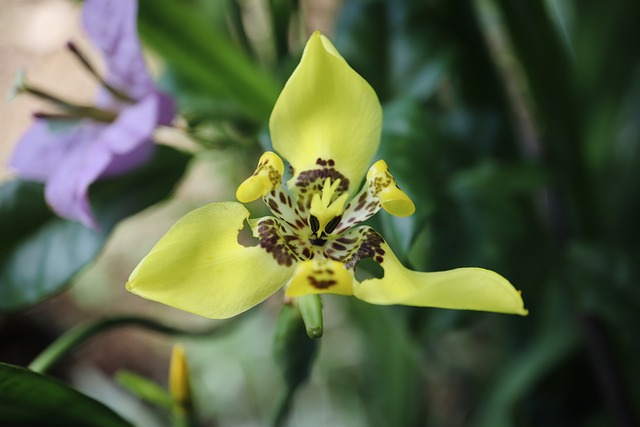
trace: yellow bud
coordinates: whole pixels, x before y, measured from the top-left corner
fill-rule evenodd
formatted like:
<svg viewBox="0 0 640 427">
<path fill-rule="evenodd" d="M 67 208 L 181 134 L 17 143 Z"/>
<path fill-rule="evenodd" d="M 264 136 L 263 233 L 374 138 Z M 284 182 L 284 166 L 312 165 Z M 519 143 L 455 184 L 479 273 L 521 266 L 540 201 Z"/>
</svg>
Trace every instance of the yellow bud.
<svg viewBox="0 0 640 427">
<path fill-rule="evenodd" d="M 185 354 L 184 349 L 181 345 L 177 344 L 173 347 L 169 373 L 169 389 L 172 399 L 176 405 L 185 408 L 189 407 L 191 404 L 191 391 L 189 375 L 189 370 Z"/>
</svg>

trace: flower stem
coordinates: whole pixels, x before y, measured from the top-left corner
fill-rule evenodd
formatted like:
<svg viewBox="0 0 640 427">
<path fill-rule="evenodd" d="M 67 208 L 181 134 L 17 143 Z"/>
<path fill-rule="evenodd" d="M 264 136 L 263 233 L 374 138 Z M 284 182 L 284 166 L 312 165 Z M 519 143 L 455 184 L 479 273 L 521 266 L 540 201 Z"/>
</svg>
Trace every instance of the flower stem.
<svg viewBox="0 0 640 427">
<path fill-rule="evenodd" d="M 115 97 L 123 101 L 131 103 L 136 101 L 130 97 L 124 92 L 116 88 L 107 82 L 98 72 L 88 59 L 77 46 L 76 44 L 71 41 L 67 42 L 67 47 L 74 55 L 79 61 L 96 79 L 100 84 L 104 87 Z"/>
<path fill-rule="evenodd" d="M 131 326 L 139 327 L 169 335 L 179 336 L 183 335 L 190 336 L 208 336 L 229 331 L 232 325 L 236 323 L 235 321 L 228 321 L 222 324 L 218 324 L 204 329 L 192 331 L 171 327 L 155 321 L 151 319 L 132 316 L 123 316 L 121 317 L 113 317 L 99 320 L 78 326 L 68 331 L 55 341 L 47 348 L 43 351 L 29 364 L 28 368 L 37 373 L 46 373 L 62 358 L 75 348 L 96 335 L 106 331 L 120 327 Z"/>
<path fill-rule="evenodd" d="M 287 388 L 284 395 L 282 396 L 277 408 L 273 420 L 272 427 L 283 427 L 287 420 L 293 399 L 295 389 Z"/>
<path fill-rule="evenodd" d="M 17 93 L 27 93 L 33 96 L 43 99 L 52 103 L 62 109 L 73 118 L 88 118 L 107 123 L 113 122 L 118 115 L 113 112 L 90 106 L 82 105 L 78 105 L 54 95 L 39 88 L 23 83 L 20 87 L 16 88 Z"/>
</svg>

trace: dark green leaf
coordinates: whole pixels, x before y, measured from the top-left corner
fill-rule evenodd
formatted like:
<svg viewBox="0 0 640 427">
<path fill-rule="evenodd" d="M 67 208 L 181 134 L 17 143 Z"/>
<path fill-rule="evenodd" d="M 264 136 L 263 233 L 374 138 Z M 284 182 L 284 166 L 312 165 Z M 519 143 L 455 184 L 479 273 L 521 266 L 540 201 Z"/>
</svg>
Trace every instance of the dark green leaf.
<svg viewBox="0 0 640 427">
<path fill-rule="evenodd" d="M 144 40 L 170 63 L 171 67 L 200 88 L 204 92 L 215 97 L 226 97 L 241 106 L 247 114 L 258 120 L 267 120 L 278 94 L 279 86 L 274 79 L 262 71 L 224 34 L 211 25 L 195 10 L 175 0 L 141 0 L 139 10 L 139 30 Z"/>
<path fill-rule="evenodd" d="M 132 425 L 110 409 L 99 402 L 53 379 L 16 366 L 0 363 L 0 424 L 4 427 L 23 426 L 54 427 L 132 427 Z"/>
<path fill-rule="evenodd" d="M 97 183 L 91 189 L 91 201 L 100 230 L 95 230 L 78 223 L 59 218 L 49 211 L 44 202 L 42 185 L 18 180 L 12 181 L 0 187 L 0 235 L 4 236 L 0 244 L 0 311 L 14 310 L 32 305 L 62 290 L 76 273 L 96 257 L 116 223 L 167 197 L 184 172 L 189 156 L 169 147 L 159 146 L 155 156 L 149 164 L 133 173 Z"/>
<path fill-rule="evenodd" d="M 310 339 L 298 306 L 290 304 L 284 304 L 278 317 L 274 342 L 274 358 L 285 382 L 285 391 L 275 416 L 274 426 L 282 426 L 287 417 L 292 403 L 294 394 L 297 390 L 309 377 L 317 353 L 319 339 Z"/>
<path fill-rule="evenodd" d="M 537 189 L 541 189 L 546 182 L 545 171 L 532 164 L 502 165 L 491 162 L 484 162 L 473 168 L 461 171 L 452 177 L 451 188 L 454 193 L 459 194 L 468 193 L 467 197 L 489 197 L 504 198 L 514 194 L 525 194 Z"/>
<path fill-rule="evenodd" d="M 348 302 L 351 316 L 362 332 L 367 346 L 366 356 L 363 361 L 363 369 L 370 374 L 363 385 L 365 393 L 374 390 L 384 390 L 384 393 L 370 393 L 366 403 L 369 416 L 369 426 L 405 426 L 418 425 L 419 411 L 424 403 L 421 401 L 419 387 L 420 373 L 415 356 L 415 348 L 407 330 L 404 317 L 399 310 L 389 307 L 374 306 L 351 298 Z"/>
<path fill-rule="evenodd" d="M 280 369 L 287 385 L 290 390 L 294 390 L 307 379 L 313 363 L 317 348 L 317 341 L 309 339 L 300 311 L 297 307 L 290 304 L 285 304 L 282 308 L 277 322 L 276 335 L 274 341 L 274 358 Z"/>
</svg>

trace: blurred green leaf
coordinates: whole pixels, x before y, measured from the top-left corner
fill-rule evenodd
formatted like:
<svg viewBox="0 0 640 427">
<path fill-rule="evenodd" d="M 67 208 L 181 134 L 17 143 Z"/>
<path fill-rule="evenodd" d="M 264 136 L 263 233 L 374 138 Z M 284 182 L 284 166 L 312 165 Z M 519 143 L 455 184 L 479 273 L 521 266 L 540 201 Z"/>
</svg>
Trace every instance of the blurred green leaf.
<svg viewBox="0 0 640 427">
<path fill-rule="evenodd" d="M 291 389 L 295 389 L 306 380 L 310 372 L 317 348 L 318 342 L 309 338 L 299 308 L 290 304 L 284 304 L 279 315 L 276 330 L 276 335 L 274 341 L 274 358 L 280 369 L 286 384 Z"/>
<path fill-rule="evenodd" d="M 16 366 L 0 363 L 0 424 L 4 427 L 32 426 L 45 427 L 133 427 L 130 423 L 126 421 L 108 407 L 53 379 Z"/>
<path fill-rule="evenodd" d="M 171 397 L 167 391 L 152 381 L 127 370 L 119 370 L 116 375 L 116 381 L 133 394 L 148 402 L 167 409 L 171 408 L 173 403 Z"/>
<path fill-rule="evenodd" d="M 273 78 L 261 70 L 232 42 L 228 36 L 208 23 L 197 10 L 179 1 L 173 0 L 141 0 L 139 11 L 139 30 L 145 42 L 165 59 L 175 71 L 181 74 L 204 92 L 213 97 L 226 97 L 239 105 L 250 116 L 260 121 L 267 121 L 279 91 L 279 85 Z"/>
<path fill-rule="evenodd" d="M 539 189 L 548 181 L 544 170 L 534 164 L 521 164 L 499 165 L 493 162 L 484 162 L 473 168 L 461 171 L 452 177 L 451 186 L 452 191 L 457 194 L 467 193 L 467 197 L 487 197 L 504 198 L 516 194 L 527 194 L 534 190 Z"/>
<path fill-rule="evenodd" d="M 419 389 L 420 371 L 414 345 L 408 332 L 405 314 L 409 312 L 401 309 L 371 305 L 350 297 L 348 303 L 351 314 L 364 335 L 366 341 L 367 355 L 363 369 L 372 375 L 367 375 L 364 393 L 372 398 L 367 400 L 367 409 L 370 426 L 406 426 L 419 425 L 418 420 L 423 403 Z"/>
<path fill-rule="evenodd" d="M 484 396 L 484 401 L 480 403 L 476 421 L 473 426 L 485 427 L 508 426 L 513 425 L 513 414 L 518 404 L 548 375 L 557 367 L 561 365 L 578 347 L 580 343 L 580 335 L 567 308 L 566 297 L 554 281 L 555 286 L 546 286 L 545 306 L 539 306 L 536 312 L 532 311 L 529 322 L 534 321 L 538 322 L 536 334 L 528 339 L 527 346 L 516 353 L 511 355 L 511 359 L 502 369 L 491 388 Z"/>
<path fill-rule="evenodd" d="M 543 2 L 497 0 L 517 58 L 523 67 L 532 98 L 536 106 L 536 118 L 542 131 L 541 139 L 558 194 L 558 203 L 570 235 L 593 237 L 600 233 L 600 207 L 595 203 L 593 191 L 593 177 L 589 175 L 584 161 L 586 157 L 585 130 L 584 125 L 588 103 L 582 97 L 572 60 L 553 24 Z"/>
<path fill-rule="evenodd" d="M 415 226 L 416 221 L 414 216 L 404 217 L 397 217 L 382 211 L 379 215 L 379 219 L 382 225 L 383 236 L 395 253 L 401 260 L 405 258 L 414 240 L 416 225 Z"/>
<path fill-rule="evenodd" d="M 0 312 L 28 307 L 62 290 L 74 275 L 97 256 L 113 228 L 119 221 L 144 209 L 167 197 L 183 174 L 190 156 L 166 146 L 158 146 L 154 158 L 145 166 L 129 174 L 96 183 L 91 189 L 91 202 L 100 230 L 95 230 L 78 223 L 59 218 L 49 211 L 44 202 L 43 185 L 17 180 L 11 181 L 0 187 L 0 233 L 3 237 L 0 247 Z"/>
<path fill-rule="evenodd" d="M 286 385 L 286 390 L 275 417 L 274 426 L 282 426 L 288 415 L 294 394 L 297 390 L 309 377 L 317 351 L 319 340 L 309 338 L 306 327 L 298 307 L 291 304 L 284 304 L 278 317 L 274 342 L 274 359 L 282 375 Z"/>
<path fill-rule="evenodd" d="M 289 46 L 290 24 L 298 8 L 298 0 L 269 0 L 272 24 L 272 28 L 274 36 L 276 52 L 278 60 L 284 59 L 289 54 Z"/>
</svg>

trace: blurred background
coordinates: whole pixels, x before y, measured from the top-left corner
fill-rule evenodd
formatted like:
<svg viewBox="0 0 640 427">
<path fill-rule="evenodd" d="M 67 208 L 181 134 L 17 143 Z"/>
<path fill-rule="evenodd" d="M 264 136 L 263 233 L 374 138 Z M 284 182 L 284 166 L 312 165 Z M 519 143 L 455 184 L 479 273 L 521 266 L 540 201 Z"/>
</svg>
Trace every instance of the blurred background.
<svg viewBox="0 0 640 427">
<path fill-rule="evenodd" d="M 445 310 L 370 306 L 351 298 L 324 297 L 325 331 L 309 379 L 295 394 L 287 426 L 636 426 L 640 404 L 640 245 L 640 1 L 620 0 L 605 3 L 593 0 L 299 0 L 140 0 L 139 31 L 158 84 L 178 100 L 178 129 L 160 129 L 155 139 L 194 154 L 172 197 L 122 221 L 113 230 L 97 258 L 43 301 L 0 313 L 0 361 L 25 366 L 62 333 L 83 322 L 121 314 L 145 315 L 175 326 L 194 329 L 208 327 L 212 322 L 127 294 L 123 285 L 137 263 L 180 216 L 211 201 L 234 200 L 236 187 L 250 173 L 269 140 L 266 124 L 277 94 L 299 60 L 306 38 L 317 28 L 328 36 L 352 67 L 373 86 L 384 108 L 383 137 L 379 154 L 418 207 L 414 217 L 398 220 L 382 212 L 371 220 L 406 266 L 424 272 L 472 265 L 498 271 L 522 291 L 529 317 Z M 204 426 L 268 426 L 285 387 L 272 347 L 282 296 L 277 295 L 237 320 L 229 333 L 182 338 L 191 368 L 197 416 Z M 18 69 L 25 71 L 29 81 L 83 103 L 92 101 L 97 85 L 64 47 L 73 39 L 99 64 L 101 59 L 86 40 L 79 23 L 80 3 L 66 0 L 2 0 L 0 12 L 0 92 L 9 93 Z M 138 399 L 113 380 L 117 371 L 128 370 L 165 386 L 173 337 L 124 327 L 97 336 L 59 363 L 52 374 L 108 405 L 138 426 L 169 426 L 163 412 Z M 5 161 L 42 102 L 24 95 L 0 104 L 0 181 L 14 179 Z M 249 205 L 254 217 L 263 212 L 258 203 Z"/>
</svg>

